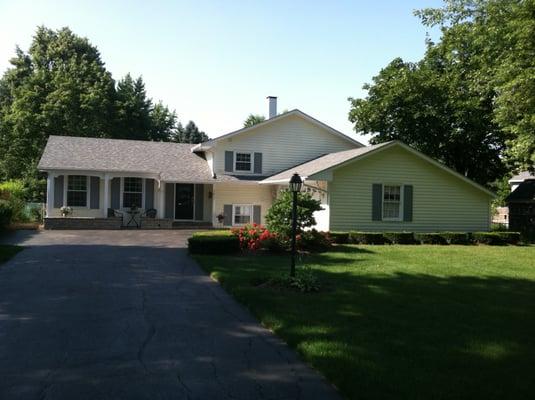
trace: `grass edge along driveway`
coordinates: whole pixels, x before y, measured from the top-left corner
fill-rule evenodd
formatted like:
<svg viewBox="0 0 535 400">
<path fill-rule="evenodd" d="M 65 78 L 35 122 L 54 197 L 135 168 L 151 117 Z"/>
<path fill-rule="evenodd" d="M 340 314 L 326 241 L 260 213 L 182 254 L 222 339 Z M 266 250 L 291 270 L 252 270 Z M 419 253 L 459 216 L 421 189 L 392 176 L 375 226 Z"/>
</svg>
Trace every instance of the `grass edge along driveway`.
<svg viewBox="0 0 535 400">
<path fill-rule="evenodd" d="M 303 358 L 337 386 L 345 397 L 355 399 L 475 399 L 529 398 L 535 390 L 533 367 L 535 363 L 535 247 L 439 246 L 339 246 L 327 253 L 306 256 L 297 266 L 308 265 L 318 274 L 324 286 L 320 293 L 304 294 L 256 286 L 259 280 L 288 270 L 288 257 L 267 255 L 231 256 L 195 256 L 196 260 L 239 301 L 248 307 L 257 318 L 299 352 Z"/>
</svg>

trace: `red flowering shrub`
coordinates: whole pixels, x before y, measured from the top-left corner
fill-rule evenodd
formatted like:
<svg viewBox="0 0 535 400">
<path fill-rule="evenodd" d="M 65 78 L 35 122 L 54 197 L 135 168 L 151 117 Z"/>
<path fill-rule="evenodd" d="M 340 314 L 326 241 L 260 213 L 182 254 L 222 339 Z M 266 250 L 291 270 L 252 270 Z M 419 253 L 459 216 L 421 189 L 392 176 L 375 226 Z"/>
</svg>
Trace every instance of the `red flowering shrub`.
<svg viewBox="0 0 535 400">
<path fill-rule="evenodd" d="M 243 250 L 255 251 L 264 247 L 267 242 L 274 239 L 274 235 L 266 228 L 262 225 L 254 223 L 253 224 L 249 224 L 239 228 L 235 228 L 231 231 L 239 238 L 240 248 Z"/>
</svg>

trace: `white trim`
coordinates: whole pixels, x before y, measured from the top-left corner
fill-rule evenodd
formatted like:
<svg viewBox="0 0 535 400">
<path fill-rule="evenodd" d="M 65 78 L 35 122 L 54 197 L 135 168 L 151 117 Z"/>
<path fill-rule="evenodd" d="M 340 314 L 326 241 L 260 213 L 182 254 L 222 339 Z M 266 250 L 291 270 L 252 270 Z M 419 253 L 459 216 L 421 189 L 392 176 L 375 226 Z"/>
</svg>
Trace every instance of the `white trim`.
<svg viewBox="0 0 535 400">
<path fill-rule="evenodd" d="M 404 210 L 404 185 L 397 183 L 382 183 L 381 202 L 381 221 L 390 222 L 404 222 L 403 208 Z M 399 217 L 395 218 L 384 218 L 384 186 L 399 186 L 400 190 L 399 213 Z"/>
<path fill-rule="evenodd" d="M 234 151 L 233 154 L 233 170 L 235 174 L 241 174 L 239 173 L 250 174 L 254 174 L 254 152 L 250 151 Z M 250 169 L 248 170 L 237 170 L 236 165 L 238 163 L 237 158 L 238 153 L 239 154 L 248 154 L 250 157 Z"/>
</svg>

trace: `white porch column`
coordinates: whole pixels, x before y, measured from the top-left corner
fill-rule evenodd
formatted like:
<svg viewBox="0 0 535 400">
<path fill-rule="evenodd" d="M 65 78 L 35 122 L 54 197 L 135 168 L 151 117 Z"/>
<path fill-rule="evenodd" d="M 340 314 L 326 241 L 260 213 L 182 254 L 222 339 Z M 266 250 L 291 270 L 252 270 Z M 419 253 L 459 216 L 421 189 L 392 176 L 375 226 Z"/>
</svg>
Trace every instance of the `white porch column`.
<svg viewBox="0 0 535 400">
<path fill-rule="evenodd" d="M 104 191 L 103 212 L 103 216 L 106 218 L 108 216 L 107 211 L 108 213 L 108 208 L 110 208 L 110 195 L 109 191 L 110 187 L 110 178 L 108 174 L 104 174 Z"/>
<path fill-rule="evenodd" d="M 49 172 L 47 175 L 47 189 L 46 210 L 46 216 L 49 217 L 52 215 L 52 212 L 54 204 L 54 190 L 55 190 L 54 186 L 55 174 Z"/>
<path fill-rule="evenodd" d="M 165 184 L 163 181 L 159 181 L 159 192 L 158 190 L 159 198 L 159 204 L 157 213 L 159 218 L 165 218 Z"/>
</svg>

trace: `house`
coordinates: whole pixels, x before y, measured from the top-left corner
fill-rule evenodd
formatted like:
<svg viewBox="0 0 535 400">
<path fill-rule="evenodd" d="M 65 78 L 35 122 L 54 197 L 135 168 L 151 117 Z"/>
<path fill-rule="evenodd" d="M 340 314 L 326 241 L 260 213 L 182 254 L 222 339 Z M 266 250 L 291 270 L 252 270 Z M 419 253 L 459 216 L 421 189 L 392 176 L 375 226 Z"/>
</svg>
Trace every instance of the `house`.
<svg viewBox="0 0 535 400">
<path fill-rule="evenodd" d="M 324 209 L 316 214 L 319 230 L 426 231 L 473 231 L 488 230 L 490 226 L 490 202 L 494 195 L 490 191 L 397 140 L 367 147 L 299 110 L 294 110 L 277 115 L 275 97 L 269 97 L 269 119 L 254 126 L 238 130 L 197 145 L 157 142 L 54 136 L 50 137 L 38 166 L 39 170 L 48 173 L 45 228 L 117 228 L 131 222 L 130 208 L 133 204 L 142 210 L 155 209 L 156 218 L 144 218 L 141 225 L 147 228 L 167 228 L 179 224 L 222 227 L 241 225 L 250 222 L 265 223 L 265 215 L 281 188 L 286 188 L 292 173 L 299 173 L 305 180 L 304 188 L 321 201 Z M 61 206 L 69 206 L 73 211 L 68 218 L 61 218 Z"/>
<path fill-rule="evenodd" d="M 505 200 L 508 206 L 509 212 L 509 229 L 523 233 L 526 237 L 535 238 L 535 176 L 530 180 L 530 175 L 526 173 L 523 177 L 523 181 L 518 184 Z"/>
</svg>

